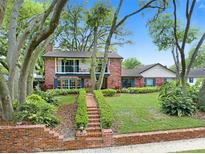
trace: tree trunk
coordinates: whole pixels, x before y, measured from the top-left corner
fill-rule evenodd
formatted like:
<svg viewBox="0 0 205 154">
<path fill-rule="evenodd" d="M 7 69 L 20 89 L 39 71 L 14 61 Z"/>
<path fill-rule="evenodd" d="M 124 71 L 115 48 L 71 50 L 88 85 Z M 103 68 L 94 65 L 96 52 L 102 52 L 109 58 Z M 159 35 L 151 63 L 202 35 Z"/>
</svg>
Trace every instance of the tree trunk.
<svg viewBox="0 0 205 154">
<path fill-rule="evenodd" d="M 202 85 L 202 86 L 199 92 L 199 104 L 202 104 L 200 105 L 205 104 L 205 80 L 204 78 Z"/>
<path fill-rule="evenodd" d="M 92 91 L 93 93 L 96 88 L 96 79 L 97 81 L 96 76 L 96 61 L 97 57 L 96 59 L 97 54 L 96 56 L 97 50 L 97 32 L 98 28 L 96 26 L 94 29 L 94 46 L 91 59 L 91 79 L 92 87 Z"/>
<path fill-rule="evenodd" d="M 2 105 L 2 117 L 3 119 L 9 121 L 7 120 L 12 120 L 13 118 L 13 111 L 12 102 L 9 91 L 8 86 L 5 80 L 4 79 L 2 74 L 0 74 L 0 98 Z"/>
<path fill-rule="evenodd" d="M 23 0 L 18 0 L 14 1 L 12 12 L 10 18 L 9 28 L 8 37 L 8 48 L 7 57 L 7 61 L 9 68 L 9 80 L 8 84 L 11 98 L 13 101 L 14 97 L 14 89 L 15 83 L 16 81 L 14 80 L 15 78 L 19 56 L 20 56 L 20 51 L 18 51 L 17 40 L 16 35 L 17 23 L 17 19 L 19 15 L 19 11 L 23 3 Z"/>
<path fill-rule="evenodd" d="M 34 69 L 30 68 L 29 74 L 27 80 L 27 95 L 31 95 L 33 92 L 33 83 L 34 79 L 33 81 L 33 75 Z M 35 68 L 35 65 L 34 66 Z"/>
<path fill-rule="evenodd" d="M 180 56 L 181 54 L 181 63 L 182 69 L 181 74 L 180 78 L 181 76 L 181 80 L 182 88 L 183 96 L 186 96 L 187 95 L 186 82 L 187 84 L 186 70 L 186 63 L 185 56 L 184 52 L 181 52 Z"/>
</svg>

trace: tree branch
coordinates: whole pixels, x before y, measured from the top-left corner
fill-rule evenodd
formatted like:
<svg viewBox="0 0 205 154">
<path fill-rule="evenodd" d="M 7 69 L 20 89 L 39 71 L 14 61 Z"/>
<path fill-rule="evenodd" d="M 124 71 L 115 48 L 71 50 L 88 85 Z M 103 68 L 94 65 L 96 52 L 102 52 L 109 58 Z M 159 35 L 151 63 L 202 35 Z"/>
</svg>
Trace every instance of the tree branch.
<svg viewBox="0 0 205 154">
<path fill-rule="evenodd" d="M 188 64 L 186 75 L 188 75 L 192 66 L 192 65 L 194 61 L 195 60 L 200 48 L 203 43 L 205 39 L 205 32 L 200 39 L 191 57 L 191 59 L 189 65 Z"/>
</svg>

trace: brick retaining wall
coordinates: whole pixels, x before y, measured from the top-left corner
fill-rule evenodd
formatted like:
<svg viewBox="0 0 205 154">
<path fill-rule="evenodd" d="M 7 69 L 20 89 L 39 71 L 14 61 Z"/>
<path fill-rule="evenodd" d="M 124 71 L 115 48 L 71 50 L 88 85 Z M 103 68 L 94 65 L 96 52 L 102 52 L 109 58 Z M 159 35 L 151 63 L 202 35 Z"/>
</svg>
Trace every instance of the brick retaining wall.
<svg viewBox="0 0 205 154">
<path fill-rule="evenodd" d="M 165 131 L 161 131 L 142 133 L 134 133 L 128 134 L 114 135 L 113 138 L 113 145 L 121 145 L 138 144 L 149 143 L 153 142 L 168 141 L 184 139 L 188 139 L 195 138 L 205 137 L 205 128 L 192 128 L 188 129 L 182 129 Z"/>
<path fill-rule="evenodd" d="M 71 140 L 65 140 L 62 136 L 48 128 L 43 125 L 28 125 L 24 126 L 0 126 L 0 152 L 27 152 L 50 151 L 71 150 L 77 149 L 88 148 L 92 148 L 99 147 L 99 145 L 88 146 L 84 139 L 78 139 L 78 138 Z M 121 145 L 138 144 L 165 141 L 196 138 L 201 137 L 205 137 L 205 128 L 192 128 L 188 129 L 183 129 L 166 131 L 162 131 L 142 133 L 133 133 L 129 134 L 113 135 L 111 130 L 102 130 L 103 136 L 103 143 L 100 147 L 112 146 Z"/>
</svg>

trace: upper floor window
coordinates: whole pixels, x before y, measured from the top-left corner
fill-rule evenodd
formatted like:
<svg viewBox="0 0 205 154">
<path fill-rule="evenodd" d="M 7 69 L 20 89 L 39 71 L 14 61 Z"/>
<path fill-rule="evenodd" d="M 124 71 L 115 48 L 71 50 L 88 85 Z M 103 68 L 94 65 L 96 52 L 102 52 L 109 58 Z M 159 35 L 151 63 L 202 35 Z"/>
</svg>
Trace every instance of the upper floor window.
<svg viewBox="0 0 205 154">
<path fill-rule="evenodd" d="M 57 66 L 57 72 L 79 72 L 79 60 L 67 60 L 61 59 L 63 60 L 58 61 Z"/>
</svg>

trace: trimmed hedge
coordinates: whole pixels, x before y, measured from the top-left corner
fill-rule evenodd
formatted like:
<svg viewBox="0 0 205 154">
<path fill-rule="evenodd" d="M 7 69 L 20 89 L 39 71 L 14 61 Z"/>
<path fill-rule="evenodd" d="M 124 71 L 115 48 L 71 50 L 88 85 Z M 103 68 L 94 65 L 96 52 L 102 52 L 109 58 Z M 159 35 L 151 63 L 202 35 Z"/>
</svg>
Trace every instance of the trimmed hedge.
<svg viewBox="0 0 205 154">
<path fill-rule="evenodd" d="M 113 115 L 111 108 L 105 101 L 105 99 L 102 92 L 99 90 L 95 90 L 94 93 L 95 98 L 98 106 L 99 107 L 100 115 L 101 127 L 107 129 L 107 128 L 111 128 L 112 127 Z"/>
<path fill-rule="evenodd" d="M 83 128 L 87 128 L 86 127 L 88 123 L 88 116 L 87 112 L 86 99 L 86 91 L 84 89 L 80 89 L 82 90 L 79 90 L 79 95 L 77 101 L 78 107 L 76 112 L 75 121 L 77 129 L 81 129 L 81 126 L 83 126 Z"/>
<path fill-rule="evenodd" d="M 118 92 L 116 90 L 112 89 L 104 89 L 102 90 L 101 90 L 104 96 L 113 96 Z"/>
<path fill-rule="evenodd" d="M 149 93 L 158 92 L 160 91 L 160 87 L 143 87 L 139 88 L 135 87 L 132 87 L 128 88 L 123 88 L 121 91 L 121 93 L 129 93 L 136 94 L 143 93 L 141 94 L 145 93 Z"/>
<path fill-rule="evenodd" d="M 80 89 L 54 89 L 46 91 L 47 94 L 53 96 L 63 95 L 74 94 L 79 94 Z"/>
</svg>

